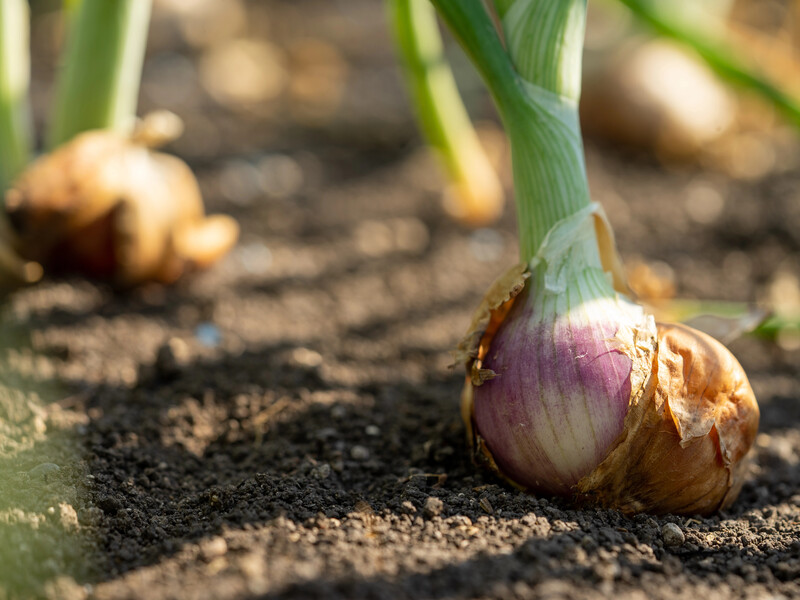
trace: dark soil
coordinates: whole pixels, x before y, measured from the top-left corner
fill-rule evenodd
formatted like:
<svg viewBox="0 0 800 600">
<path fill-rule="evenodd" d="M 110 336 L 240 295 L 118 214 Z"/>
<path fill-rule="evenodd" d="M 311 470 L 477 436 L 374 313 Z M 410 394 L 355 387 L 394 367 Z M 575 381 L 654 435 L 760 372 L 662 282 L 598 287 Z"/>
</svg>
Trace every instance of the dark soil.
<svg viewBox="0 0 800 600">
<path fill-rule="evenodd" d="M 512 208 L 498 227 L 474 232 L 451 222 L 441 211 L 436 168 L 420 148 L 383 29 L 380 3 L 364 0 L 304 2 L 251 2 L 250 31 L 286 48 L 294 38 L 315 37 L 333 43 L 349 66 L 345 96 L 335 115 L 312 124 L 292 117 L 292 102 L 278 99 L 263 110 L 219 107 L 198 88 L 169 106 L 215 139 L 211 145 L 178 141 L 174 149 L 196 167 L 210 210 L 235 215 L 244 227 L 241 243 L 223 263 L 172 288 L 147 287 L 124 294 L 84 281 L 50 281 L 10 296 L 3 328 L 3 389 L 0 398 L 0 597 L 147 598 L 799 598 L 800 588 L 800 351 L 748 336 L 731 347 L 750 375 L 763 412 L 751 476 L 731 510 L 709 518 L 626 516 L 607 510 L 577 510 L 561 499 L 527 497 L 471 466 L 457 407 L 463 374 L 449 367 L 453 349 L 488 283 L 516 258 Z M 800 171 L 775 173 L 757 182 L 742 182 L 687 166 L 667 172 L 653 161 L 589 142 L 587 153 L 593 194 L 609 211 L 624 257 L 670 264 L 681 296 L 748 301 L 766 297 L 780 275 L 800 273 Z M 198 53 L 169 34 L 169 21 L 157 14 L 142 100 L 144 110 L 157 104 L 146 92 L 162 85 L 165 60 L 191 66 Z M 715 218 L 692 219 L 686 203 L 701 189 L 722 195 L 725 208 Z M 46 77 L 53 61 L 45 51 L 39 68 Z M 473 105 L 484 112 L 488 101 L 478 94 Z M 254 168 L 275 176 L 264 184 Z"/>
</svg>

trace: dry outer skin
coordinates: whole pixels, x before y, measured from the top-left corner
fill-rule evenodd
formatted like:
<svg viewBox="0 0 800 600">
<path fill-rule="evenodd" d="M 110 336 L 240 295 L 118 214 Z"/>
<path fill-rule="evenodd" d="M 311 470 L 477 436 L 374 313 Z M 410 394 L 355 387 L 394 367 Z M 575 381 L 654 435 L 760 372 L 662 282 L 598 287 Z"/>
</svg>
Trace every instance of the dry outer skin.
<svg viewBox="0 0 800 600">
<path fill-rule="evenodd" d="M 481 361 L 487 352 L 493 336 L 513 305 L 515 297 L 524 289 L 525 282 L 530 276 L 526 264 L 520 263 L 510 268 L 493 282 L 473 316 L 468 332 L 460 343 L 454 355 L 457 363 L 468 364 L 468 373 L 461 397 L 461 416 L 466 428 L 468 441 L 475 446 L 474 458 L 483 462 L 499 476 L 503 476 L 483 441 L 474 429 L 474 387 L 497 375 L 490 370 L 481 368 Z M 503 478 L 514 485 L 513 481 Z"/>
<path fill-rule="evenodd" d="M 659 344 L 655 380 L 652 384 L 652 393 L 630 408 L 622 438 L 604 461 L 577 485 L 580 491 L 588 500 L 629 512 L 709 514 L 730 505 L 739 493 L 744 480 L 745 456 L 754 442 L 758 427 L 759 412 L 754 395 L 743 369 L 729 351 L 717 341 L 698 331 L 683 325 L 658 324 Z"/>
<path fill-rule="evenodd" d="M 610 275 L 614 289 L 621 294 L 630 294 L 630 291 L 624 265 L 617 249 L 614 232 L 606 214 L 600 204 L 598 209 L 593 214 L 594 231 L 598 244 L 598 250 L 603 270 Z"/>
<path fill-rule="evenodd" d="M 472 359 L 481 358 L 485 355 L 487 345 L 513 304 L 513 300 L 523 289 L 526 281 L 530 275 L 524 262 L 512 267 L 494 281 L 473 316 L 468 332 L 457 348 L 454 356 L 457 363 L 464 363 Z M 472 371 L 471 376 L 476 381 L 481 381 L 480 371 Z"/>
<path fill-rule="evenodd" d="M 16 247 L 22 256 L 56 269 L 87 274 L 127 286 L 151 280 L 163 282 L 175 281 L 186 269 L 207 267 L 230 250 L 238 236 L 238 224 L 227 216 L 205 216 L 201 195 L 195 178 L 188 166 L 178 158 L 153 151 L 116 133 L 96 131 L 83 134 L 32 164 L 18 179 L 6 195 L 6 207 L 17 237 Z M 148 135 L 139 133 L 140 141 L 147 141 Z M 149 138 L 165 141 L 154 135 Z"/>
<path fill-rule="evenodd" d="M 635 338 L 625 344 L 628 355 L 652 359 L 652 367 L 632 387 L 632 393 L 623 431 L 603 461 L 577 484 L 575 492 L 580 500 L 619 509 L 626 512 L 710 514 L 731 504 L 742 487 L 745 468 L 744 458 L 754 442 L 758 427 L 759 412 L 755 397 L 742 367 L 724 346 L 706 334 L 682 325 L 658 324 L 657 352 L 652 353 L 647 343 L 641 356 Z M 503 474 L 476 428 L 474 418 L 474 387 L 498 375 L 482 367 L 482 360 L 490 348 L 493 337 L 526 281 L 524 266 L 518 265 L 499 278 L 492 286 L 474 316 L 469 331 L 459 347 L 459 357 L 466 357 L 467 376 L 461 399 L 461 413 L 476 460 L 513 485 L 521 487 Z"/>
</svg>

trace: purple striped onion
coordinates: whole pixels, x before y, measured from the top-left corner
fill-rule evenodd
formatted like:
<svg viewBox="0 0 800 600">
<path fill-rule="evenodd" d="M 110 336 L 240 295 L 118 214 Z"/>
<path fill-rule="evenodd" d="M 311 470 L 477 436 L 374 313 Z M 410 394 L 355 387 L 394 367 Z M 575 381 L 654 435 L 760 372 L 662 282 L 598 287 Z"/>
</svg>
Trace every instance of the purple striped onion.
<svg viewBox="0 0 800 600">
<path fill-rule="evenodd" d="M 656 324 L 652 316 L 614 289 L 589 224 L 590 211 L 561 222 L 552 230 L 530 265 L 520 264 L 501 277 L 488 291 L 457 354 L 468 369 L 462 401 L 462 413 L 477 459 L 517 486 L 532 492 L 564 495 L 629 512 L 708 514 L 726 506 L 735 499 L 744 479 L 744 459 L 757 434 L 759 410 L 742 366 L 722 344 L 702 333 L 682 325 Z"/>
<path fill-rule="evenodd" d="M 641 337 L 655 341 L 655 323 L 647 319 L 640 307 L 614 296 L 581 301 L 563 313 L 545 313 L 530 284 L 515 302 L 511 311 L 496 333 L 481 366 L 497 375 L 474 389 L 474 416 L 477 429 L 504 474 L 523 487 L 552 493 L 565 494 L 600 463 L 622 431 L 632 394 L 640 393 L 645 378 L 634 371 L 648 365 L 650 352 L 642 352 L 617 334 L 635 329 Z M 576 299 L 593 293 L 588 286 L 577 285 L 573 288 Z"/>
</svg>

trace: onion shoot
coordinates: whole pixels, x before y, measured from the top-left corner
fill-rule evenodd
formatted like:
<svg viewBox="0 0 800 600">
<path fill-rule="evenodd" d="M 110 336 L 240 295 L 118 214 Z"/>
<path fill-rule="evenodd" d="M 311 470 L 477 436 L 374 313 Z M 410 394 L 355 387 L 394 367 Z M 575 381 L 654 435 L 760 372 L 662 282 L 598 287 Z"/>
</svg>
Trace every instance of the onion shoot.
<svg viewBox="0 0 800 600">
<path fill-rule="evenodd" d="M 443 51 L 443 44 L 438 28 L 435 11 L 428 0 L 389 0 L 388 7 L 397 47 L 420 126 L 430 146 L 437 153 L 451 182 L 445 196 L 445 208 L 457 219 L 471 226 L 485 225 L 496 220 L 502 212 L 504 203 L 502 186 L 490 161 L 483 149 L 459 94 L 454 77 Z"/>
<path fill-rule="evenodd" d="M 90 130 L 109 129 L 130 133 L 134 125 L 139 86 L 146 44 L 152 0 L 82 0 L 75 6 L 69 6 L 69 25 L 68 41 L 64 59 L 65 65 L 58 80 L 56 99 L 47 135 L 47 143 L 51 149 L 69 140 L 79 133 Z"/>
<path fill-rule="evenodd" d="M 521 262 L 492 285 L 457 353 L 468 369 L 461 410 L 477 457 L 515 485 L 533 492 L 564 495 L 629 512 L 671 512 L 708 514 L 733 502 L 743 481 L 743 459 L 755 438 L 759 415 L 753 392 L 739 363 L 720 342 L 682 325 L 659 324 L 639 305 L 630 300 L 611 229 L 600 206 L 590 199 L 578 115 L 586 0 L 495 0 L 505 45 L 480 0 L 432 0 L 489 83 L 510 140 L 518 216 Z"/>
</svg>

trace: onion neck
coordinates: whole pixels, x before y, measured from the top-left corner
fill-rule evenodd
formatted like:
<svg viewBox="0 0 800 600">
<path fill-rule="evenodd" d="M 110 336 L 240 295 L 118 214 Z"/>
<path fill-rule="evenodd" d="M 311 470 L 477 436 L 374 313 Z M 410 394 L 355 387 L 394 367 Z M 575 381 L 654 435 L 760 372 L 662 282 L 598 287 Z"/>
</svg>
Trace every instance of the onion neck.
<svg viewBox="0 0 800 600">
<path fill-rule="evenodd" d="M 551 230 L 559 224 L 591 207 L 578 115 L 586 8 L 586 0 L 494 0 L 502 28 L 502 41 L 481 0 L 432 0 L 485 79 L 500 111 L 511 144 L 521 260 L 529 264 L 540 251 Z M 595 234 L 591 229 L 585 238 L 570 244 L 569 250 L 572 254 L 569 268 L 576 277 L 586 270 L 603 272 Z M 538 267 L 533 274 L 532 285 L 545 276 Z M 613 289 L 609 283 L 601 293 L 613 296 Z"/>
<path fill-rule="evenodd" d="M 500 99 L 499 106 L 511 143 L 521 259 L 527 263 L 534 257 L 551 229 L 559 222 L 589 206 L 590 198 L 578 114 L 581 78 L 583 39 L 585 28 L 586 0 L 496 0 L 506 42 L 506 49 L 518 75 L 520 93 Z M 595 255 L 597 267 L 600 263 L 595 242 L 593 250 L 588 243 L 582 254 Z"/>
<path fill-rule="evenodd" d="M 0 5 L 0 206 L 5 190 L 30 161 L 32 146 L 32 131 L 28 96 L 30 75 L 29 32 L 29 9 L 26 0 L 1 0 Z"/>
</svg>

